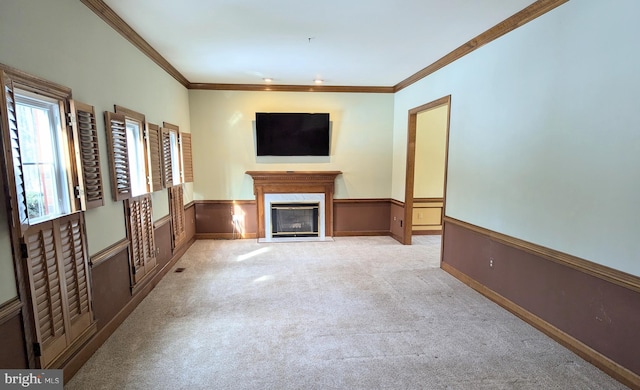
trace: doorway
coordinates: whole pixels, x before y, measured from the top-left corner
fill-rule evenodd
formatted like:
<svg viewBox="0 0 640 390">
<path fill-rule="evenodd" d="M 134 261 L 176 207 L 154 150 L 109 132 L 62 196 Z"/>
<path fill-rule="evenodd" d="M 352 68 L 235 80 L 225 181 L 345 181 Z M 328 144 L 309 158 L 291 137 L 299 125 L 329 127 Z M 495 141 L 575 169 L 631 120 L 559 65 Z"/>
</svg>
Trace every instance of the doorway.
<svg viewBox="0 0 640 390">
<path fill-rule="evenodd" d="M 450 111 L 451 96 L 449 95 L 409 110 L 408 117 L 408 134 L 405 191 L 403 244 L 411 245 L 414 232 L 414 219 L 419 220 L 419 226 L 423 234 L 437 234 L 441 233 L 445 207 Z M 428 132 L 440 132 L 443 134 L 430 134 L 426 136 Z"/>
</svg>

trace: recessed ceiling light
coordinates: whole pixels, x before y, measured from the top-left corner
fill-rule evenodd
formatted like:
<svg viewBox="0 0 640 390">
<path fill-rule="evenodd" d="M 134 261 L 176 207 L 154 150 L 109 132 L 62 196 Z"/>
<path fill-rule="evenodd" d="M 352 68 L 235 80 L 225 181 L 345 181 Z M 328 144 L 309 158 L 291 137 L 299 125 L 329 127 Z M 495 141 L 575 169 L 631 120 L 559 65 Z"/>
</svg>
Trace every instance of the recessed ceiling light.
<svg viewBox="0 0 640 390">
<path fill-rule="evenodd" d="M 323 82 L 323 80 L 321 79 L 314 79 L 314 83 L 317 84 L 322 84 Z"/>
<path fill-rule="evenodd" d="M 263 81 L 267 83 L 270 83 L 274 80 L 271 78 L 263 78 Z"/>
</svg>

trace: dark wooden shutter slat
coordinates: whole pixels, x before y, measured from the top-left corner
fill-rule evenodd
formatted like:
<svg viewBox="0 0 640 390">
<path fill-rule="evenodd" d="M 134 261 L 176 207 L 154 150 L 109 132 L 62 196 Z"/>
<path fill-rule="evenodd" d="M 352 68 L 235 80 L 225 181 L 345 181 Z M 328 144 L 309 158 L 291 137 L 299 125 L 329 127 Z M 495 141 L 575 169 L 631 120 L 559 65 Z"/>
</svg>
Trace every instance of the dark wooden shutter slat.
<svg viewBox="0 0 640 390">
<path fill-rule="evenodd" d="M 192 150 L 192 142 L 190 133 L 180 133 L 183 167 L 184 182 L 194 182 L 193 173 Z"/>
<path fill-rule="evenodd" d="M 115 201 L 131 198 L 131 179 L 128 155 L 126 128 L 126 119 L 124 115 L 109 112 L 105 112 L 105 117 L 106 129 L 108 141 L 109 157 L 111 165 L 112 193 Z"/>
<path fill-rule="evenodd" d="M 173 179 L 173 168 L 172 164 L 171 151 L 170 130 L 166 128 L 161 128 L 162 144 L 162 159 L 164 179 L 164 183 L 167 188 L 174 186 Z"/>
<path fill-rule="evenodd" d="M 162 148 L 160 127 L 154 124 L 148 123 L 147 128 L 148 134 L 147 138 L 149 153 L 152 191 L 157 191 L 163 189 L 164 184 L 163 175 L 163 169 Z"/>
<path fill-rule="evenodd" d="M 76 124 L 76 130 L 78 138 L 78 145 L 80 161 L 80 172 L 82 173 L 84 190 L 85 204 L 85 208 L 90 209 L 104 205 L 104 199 L 102 177 L 100 165 L 100 158 L 97 127 L 96 124 L 94 107 L 77 101 L 72 101 L 72 107 L 75 112 Z"/>
</svg>

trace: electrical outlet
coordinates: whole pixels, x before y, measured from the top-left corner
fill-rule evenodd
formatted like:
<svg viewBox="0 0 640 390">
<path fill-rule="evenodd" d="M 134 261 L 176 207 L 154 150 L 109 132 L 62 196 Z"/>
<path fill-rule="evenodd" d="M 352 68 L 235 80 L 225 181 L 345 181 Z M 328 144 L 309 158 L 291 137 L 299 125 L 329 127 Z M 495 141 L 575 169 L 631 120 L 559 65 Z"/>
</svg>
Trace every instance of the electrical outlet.
<svg viewBox="0 0 640 390">
<path fill-rule="evenodd" d="M 492 257 L 490 257 L 489 262 L 489 267 L 492 268 L 493 268 L 494 264 L 494 258 Z"/>
<path fill-rule="evenodd" d="M 397 217 L 395 215 L 393 218 L 394 221 L 397 221 Z"/>
</svg>

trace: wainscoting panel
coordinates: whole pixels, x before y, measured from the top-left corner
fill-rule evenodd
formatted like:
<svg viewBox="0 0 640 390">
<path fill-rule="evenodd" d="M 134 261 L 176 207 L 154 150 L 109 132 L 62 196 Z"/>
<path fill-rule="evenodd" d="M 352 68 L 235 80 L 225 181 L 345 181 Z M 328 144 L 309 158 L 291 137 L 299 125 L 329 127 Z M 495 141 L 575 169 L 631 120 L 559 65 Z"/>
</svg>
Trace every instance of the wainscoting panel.
<svg viewBox="0 0 640 390">
<path fill-rule="evenodd" d="M 24 331 L 22 320 L 22 304 L 17 298 L 16 299 L 3 305 L 0 309 L 0 369 L 13 369 L 28 368 L 28 357 L 25 350 Z"/>
<path fill-rule="evenodd" d="M 166 218 L 162 218 L 154 224 L 154 236 L 156 248 L 158 251 L 156 259 L 157 265 L 161 269 L 165 267 L 172 257 L 171 218 L 169 214 Z"/>
<path fill-rule="evenodd" d="M 415 235 L 441 234 L 442 230 L 442 220 L 443 198 L 416 198 L 413 200 L 412 219 L 412 234 Z"/>
<path fill-rule="evenodd" d="M 195 202 L 191 202 L 185 206 L 185 219 L 186 241 L 189 242 L 194 239 L 196 231 L 195 218 Z"/>
<path fill-rule="evenodd" d="M 389 199 L 334 199 L 334 236 L 356 236 L 379 235 L 389 235 L 390 227 L 389 225 L 391 204 Z"/>
<path fill-rule="evenodd" d="M 255 201 L 206 200 L 204 201 L 195 201 L 195 230 L 196 238 L 228 239 L 235 238 L 256 238 L 257 230 L 257 207 Z M 233 218 L 234 214 L 236 217 L 235 224 Z"/>
<path fill-rule="evenodd" d="M 398 241 L 402 243 L 404 242 L 404 202 L 397 201 L 392 199 L 390 209 L 390 232 L 392 237 Z"/>
<path fill-rule="evenodd" d="M 632 387 L 640 387 L 640 291 L 628 283 L 634 278 L 640 287 L 640 279 L 627 274 L 616 276 L 619 271 L 609 269 L 610 277 L 597 276 L 590 268 L 597 269 L 600 274 L 604 267 L 575 257 L 569 264 L 562 259 L 570 255 L 558 253 L 512 238 L 449 218 L 445 218 L 443 242 L 443 259 L 442 268 L 519 316 L 622 382 Z M 626 286 L 616 280 L 628 281 Z"/>
<path fill-rule="evenodd" d="M 97 325 L 99 331 L 116 316 L 129 301 L 131 298 L 128 245 L 121 246 L 119 251 L 113 251 L 109 257 L 98 262 L 91 269 L 94 313 Z M 95 260 L 95 255 L 92 259 L 92 264 Z"/>
</svg>

